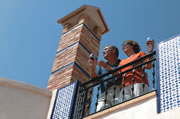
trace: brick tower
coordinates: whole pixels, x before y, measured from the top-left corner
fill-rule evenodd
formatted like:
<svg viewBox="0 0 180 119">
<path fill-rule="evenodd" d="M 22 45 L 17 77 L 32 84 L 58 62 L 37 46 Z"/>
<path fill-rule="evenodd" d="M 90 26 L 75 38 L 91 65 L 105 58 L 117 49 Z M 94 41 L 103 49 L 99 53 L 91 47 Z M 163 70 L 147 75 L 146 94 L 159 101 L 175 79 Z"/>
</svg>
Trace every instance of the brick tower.
<svg viewBox="0 0 180 119">
<path fill-rule="evenodd" d="M 66 16 L 57 22 L 63 25 L 63 29 L 61 39 L 58 47 L 57 52 L 52 69 L 50 78 L 49 79 L 47 88 L 50 90 L 58 89 L 63 87 L 77 80 L 82 83 L 88 81 L 89 79 L 89 72 L 87 66 L 87 61 L 90 54 L 91 53 L 93 53 L 97 58 L 99 54 L 100 43 L 101 37 L 104 33 L 108 32 L 108 28 L 100 11 L 99 8 L 94 7 L 85 5 L 75 11 Z"/>
</svg>

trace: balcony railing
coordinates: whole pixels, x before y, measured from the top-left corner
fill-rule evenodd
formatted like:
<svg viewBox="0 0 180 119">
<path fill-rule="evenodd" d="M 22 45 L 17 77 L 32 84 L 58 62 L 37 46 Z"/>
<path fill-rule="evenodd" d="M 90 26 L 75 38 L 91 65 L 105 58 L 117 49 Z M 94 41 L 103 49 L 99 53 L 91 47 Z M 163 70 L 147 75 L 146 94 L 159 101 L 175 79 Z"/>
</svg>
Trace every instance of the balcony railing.
<svg viewBox="0 0 180 119">
<path fill-rule="evenodd" d="M 145 95 L 147 92 L 144 91 L 145 87 L 145 81 L 146 73 L 148 74 L 149 88 L 149 93 L 155 90 L 156 90 L 155 79 L 155 62 L 156 58 L 153 56 L 157 53 L 155 51 L 153 52 L 135 60 L 116 69 L 93 79 L 84 83 L 80 85 L 81 89 L 79 92 L 80 93 L 86 94 L 85 96 L 85 100 L 81 106 L 83 106 L 83 110 L 84 116 L 85 117 L 92 114 L 96 113 L 97 111 L 98 100 L 102 94 L 101 93 L 101 84 L 106 83 L 110 82 L 109 81 L 113 82 L 113 86 L 112 86 L 108 89 L 107 89 L 103 92 L 104 98 L 105 108 L 98 111 L 101 111 L 116 105 L 120 104 L 124 102 L 138 97 L 139 96 Z M 131 87 L 130 88 L 133 93 L 135 89 L 134 85 L 135 83 L 136 69 L 141 67 L 142 71 L 142 81 L 143 79 L 142 88 L 143 88 L 142 91 L 143 93 L 137 96 L 134 96 L 132 92 L 130 99 L 125 99 L 124 94 L 125 96 L 125 92 L 124 88 L 126 83 L 126 75 L 128 72 L 132 72 L 132 78 Z M 115 93 L 117 89 L 117 86 L 119 86 L 119 88 L 121 84 L 121 86 L 120 90 L 121 90 L 122 93 L 121 100 L 119 103 L 114 103 L 118 101 L 116 97 L 118 95 Z M 110 90 L 111 90 L 113 103 L 114 102 L 113 104 L 109 106 L 108 104 L 106 107 L 107 101 L 107 96 Z M 147 71 L 145 68 L 145 65 L 149 63 L 152 63 L 152 67 L 151 69 Z M 132 66 L 132 68 L 122 72 L 119 71 L 129 66 Z M 121 82 L 122 83 L 117 85 L 116 86 L 116 80 L 120 80 Z M 151 60 L 144 62 L 145 59 L 150 58 L 151 56 Z M 105 77 L 110 76 L 107 78 Z M 133 65 L 136 64 L 138 65 Z"/>
</svg>

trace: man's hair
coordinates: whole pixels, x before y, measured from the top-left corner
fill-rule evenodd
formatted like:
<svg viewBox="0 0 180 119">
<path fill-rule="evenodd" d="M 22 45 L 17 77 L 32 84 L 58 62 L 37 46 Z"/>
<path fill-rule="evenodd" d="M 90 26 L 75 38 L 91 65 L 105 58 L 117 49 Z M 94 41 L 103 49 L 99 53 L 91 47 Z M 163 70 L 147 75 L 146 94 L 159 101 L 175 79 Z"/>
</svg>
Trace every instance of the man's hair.
<svg viewBox="0 0 180 119">
<path fill-rule="evenodd" d="M 115 50 L 116 57 L 117 59 L 119 55 L 119 51 L 117 47 L 113 45 L 108 45 L 105 47 L 109 47 L 113 50 Z"/>
<path fill-rule="evenodd" d="M 122 45 L 122 47 L 126 44 L 130 44 L 132 46 L 135 53 L 139 53 L 141 49 L 139 45 L 136 41 L 130 40 L 126 40 L 128 41 L 124 41 Z"/>
</svg>

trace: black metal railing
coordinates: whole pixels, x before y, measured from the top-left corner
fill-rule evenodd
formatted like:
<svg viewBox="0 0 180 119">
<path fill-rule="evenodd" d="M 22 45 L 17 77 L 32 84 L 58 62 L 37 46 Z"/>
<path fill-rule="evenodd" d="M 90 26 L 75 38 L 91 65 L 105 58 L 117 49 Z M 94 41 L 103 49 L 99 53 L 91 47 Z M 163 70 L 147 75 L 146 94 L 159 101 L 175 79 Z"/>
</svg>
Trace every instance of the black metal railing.
<svg viewBox="0 0 180 119">
<path fill-rule="evenodd" d="M 155 80 L 155 62 L 156 58 L 153 56 L 157 53 L 155 51 L 151 53 L 137 59 L 114 70 L 95 78 L 88 81 L 80 85 L 81 89 L 79 92 L 80 93 L 85 92 L 87 95 L 83 105 L 85 114 L 83 115 L 86 116 L 96 113 L 98 111 L 100 111 L 116 105 L 124 102 L 125 101 L 132 99 L 145 94 L 146 93 L 148 93 L 146 89 L 149 88 L 150 92 L 155 90 L 156 89 Z M 135 71 L 139 68 L 140 68 L 142 73 L 142 79 L 143 83 L 141 83 L 142 87 L 142 94 L 135 94 L 134 92 L 137 86 L 135 82 L 136 80 L 137 72 Z M 101 93 L 101 84 L 107 82 L 105 83 L 112 82 L 115 84 Z M 132 73 L 131 84 L 129 88 L 126 86 L 127 75 L 130 71 Z M 99 110 L 97 110 L 98 102 L 103 96 L 103 108 Z M 151 63 L 152 65 L 151 71 L 146 71 L 146 65 L 148 64 Z M 150 88 L 149 86 L 148 88 L 145 82 L 146 77 L 150 78 L 148 80 L 150 84 Z M 121 70 L 129 66 L 131 66 L 133 67 L 129 69 L 122 72 Z M 120 80 L 122 81 L 120 85 L 118 84 L 117 86 L 116 81 L 116 80 Z M 131 93 L 130 92 L 130 97 L 127 97 L 127 88 Z M 111 104 L 108 103 L 109 99 L 111 100 Z M 145 62 L 143 61 L 146 59 L 150 59 Z M 107 76 L 109 76 L 108 78 L 104 78 Z M 111 94 L 111 97 L 107 94 Z"/>
</svg>

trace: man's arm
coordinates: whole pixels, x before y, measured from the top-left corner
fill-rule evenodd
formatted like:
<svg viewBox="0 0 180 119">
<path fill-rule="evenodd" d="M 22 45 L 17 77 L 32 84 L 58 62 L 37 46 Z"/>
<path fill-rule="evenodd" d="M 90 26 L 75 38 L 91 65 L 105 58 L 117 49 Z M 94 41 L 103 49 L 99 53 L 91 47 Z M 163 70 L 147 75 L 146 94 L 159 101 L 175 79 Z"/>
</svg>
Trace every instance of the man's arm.
<svg viewBox="0 0 180 119">
<path fill-rule="evenodd" d="M 107 69 L 109 71 L 115 70 L 114 69 L 114 68 L 110 66 L 102 60 L 101 59 L 98 63 L 98 65 L 103 67 Z M 118 73 L 119 72 L 115 72 L 111 75 L 114 75 Z"/>
</svg>

